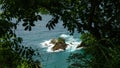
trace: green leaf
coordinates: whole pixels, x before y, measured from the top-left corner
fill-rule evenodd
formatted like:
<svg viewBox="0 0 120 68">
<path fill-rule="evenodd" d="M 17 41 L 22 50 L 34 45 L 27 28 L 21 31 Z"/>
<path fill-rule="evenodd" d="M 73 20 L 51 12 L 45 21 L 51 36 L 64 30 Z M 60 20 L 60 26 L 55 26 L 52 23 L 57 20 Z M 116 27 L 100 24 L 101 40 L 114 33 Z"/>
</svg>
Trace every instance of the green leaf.
<svg viewBox="0 0 120 68">
<path fill-rule="evenodd" d="M 29 23 L 25 22 L 21 25 L 25 26 L 28 25 L 28 24 Z"/>
<path fill-rule="evenodd" d="M 28 30 L 29 26 L 26 26 L 24 30 Z"/>
<path fill-rule="evenodd" d="M 36 26 L 35 25 L 33 22 L 29 24 L 32 26 Z"/>
<path fill-rule="evenodd" d="M 30 32 L 32 27 L 30 26 L 29 26 L 29 30 Z"/>
</svg>

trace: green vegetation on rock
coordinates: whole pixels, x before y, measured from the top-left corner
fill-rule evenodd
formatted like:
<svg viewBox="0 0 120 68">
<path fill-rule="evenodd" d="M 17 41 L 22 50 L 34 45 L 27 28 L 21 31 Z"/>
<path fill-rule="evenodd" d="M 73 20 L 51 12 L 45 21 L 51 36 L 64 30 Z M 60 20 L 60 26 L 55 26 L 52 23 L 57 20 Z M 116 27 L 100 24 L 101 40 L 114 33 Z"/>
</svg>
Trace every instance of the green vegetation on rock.
<svg viewBox="0 0 120 68">
<path fill-rule="evenodd" d="M 58 38 L 58 42 L 65 43 L 65 39 L 60 37 Z"/>
</svg>

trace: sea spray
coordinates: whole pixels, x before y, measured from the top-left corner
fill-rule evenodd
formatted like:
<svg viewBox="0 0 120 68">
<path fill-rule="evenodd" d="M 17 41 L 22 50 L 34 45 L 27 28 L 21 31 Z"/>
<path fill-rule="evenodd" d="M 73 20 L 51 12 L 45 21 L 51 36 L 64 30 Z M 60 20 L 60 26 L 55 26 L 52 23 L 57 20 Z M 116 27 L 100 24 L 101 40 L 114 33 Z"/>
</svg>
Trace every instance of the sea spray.
<svg viewBox="0 0 120 68">
<path fill-rule="evenodd" d="M 65 51 L 69 52 L 72 52 L 76 50 L 80 49 L 82 48 L 77 48 L 77 46 L 81 44 L 81 41 L 77 40 L 79 39 L 76 39 L 72 36 L 64 34 L 62 34 L 59 36 L 65 39 L 65 43 L 68 44 Z M 52 39 L 48 40 L 43 41 L 45 42 L 40 43 L 42 46 L 42 48 L 46 48 L 46 51 L 49 52 L 57 52 L 64 51 L 63 49 L 59 49 L 54 51 L 52 49 L 52 47 L 55 45 L 50 43 Z"/>
</svg>

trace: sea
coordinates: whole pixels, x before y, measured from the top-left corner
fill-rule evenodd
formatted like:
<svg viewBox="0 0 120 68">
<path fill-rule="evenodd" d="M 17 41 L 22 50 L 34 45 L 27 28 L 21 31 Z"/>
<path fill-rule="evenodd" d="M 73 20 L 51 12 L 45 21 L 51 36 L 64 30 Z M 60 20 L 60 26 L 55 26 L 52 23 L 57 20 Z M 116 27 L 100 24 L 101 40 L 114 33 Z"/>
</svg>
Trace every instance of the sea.
<svg viewBox="0 0 120 68">
<path fill-rule="evenodd" d="M 62 26 L 62 22 L 63 23 L 60 19 L 59 22 L 53 30 L 48 30 L 50 29 L 46 28 L 46 24 L 50 21 L 48 20 L 51 20 L 52 16 L 48 15 L 41 15 L 42 17 L 42 21 L 39 21 L 35 22 L 35 26 L 31 28 L 33 29 L 30 31 L 25 31 L 24 28 L 26 28 L 22 26 L 23 21 L 18 24 L 16 32 L 17 36 L 21 37 L 23 38 L 23 42 L 22 44 L 27 47 L 31 47 L 37 52 L 41 55 L 37 56 L 34 56 L 34 58 L 33 56 L 34 60 L 39 60 L 41 62 L 42 66 L 42 68 L 67 68 L 69 66 L 69 62 L 67 60 L 71 53 L 79 52 L 81 49 L 82 48 L 77 49 L 76 47 L 81 43 L 80 36 L 81 34 L 76 31 L 74 31 L 76 32 L 72 35 L 71 36 L 69 31 L 67 31 L 67 29 Z M 61 37 L 65 39 L 66 44 L 68 44 L 67 48 L 65 49 L 67 50 L 62 50 L 52 51 L 52 49 L 51 48 L 55 45 L 50 44 L 50 40 L 53 39 L 59 38 L 57 37 Z"/>
</svg>

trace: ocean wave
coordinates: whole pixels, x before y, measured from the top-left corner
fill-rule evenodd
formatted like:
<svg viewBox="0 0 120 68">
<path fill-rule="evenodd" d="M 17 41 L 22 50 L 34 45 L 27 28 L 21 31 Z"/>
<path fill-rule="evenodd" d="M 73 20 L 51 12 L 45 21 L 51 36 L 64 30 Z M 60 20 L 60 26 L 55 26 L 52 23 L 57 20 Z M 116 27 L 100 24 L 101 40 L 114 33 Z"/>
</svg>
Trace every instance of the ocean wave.
<svg viewBox="0 0 120 68">
<path fill-rule="evenodd" d="M 81 49 L 82 47 L 81 48 L 77 48 L 77 46 L 81 44 L 81 40 L 80 42 L 77 38 L 75 38 L 72 36 L 64 34 L 62 34 L 58 37 L 61 37 L 65 39 L 65 43 L 67 44 L 66 50 L 64 51 L 71 52 Z M 55 45 L 50 43 L 52 39 L 48 40 L 46 40 L 39 44 L 43 46 L 40 47 L 45 48 L 46 48 L 46 51 L 49 52 L 58 52 L 63 51 L 65 50 L 61 49 L 53 51 L 52 49 L 54 46 Z"/>
</svg>

